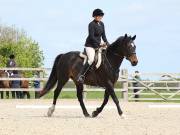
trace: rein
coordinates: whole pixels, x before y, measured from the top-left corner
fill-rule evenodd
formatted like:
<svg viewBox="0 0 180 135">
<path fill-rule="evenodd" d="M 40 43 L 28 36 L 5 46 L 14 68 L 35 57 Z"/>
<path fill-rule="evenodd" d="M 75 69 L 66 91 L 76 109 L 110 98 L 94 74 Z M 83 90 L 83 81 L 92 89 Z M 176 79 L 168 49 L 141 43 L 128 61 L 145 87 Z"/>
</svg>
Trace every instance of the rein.
<svg viewBox="0 0 180 135">
<path fill-rule="evenodd" d="M 112 71 L 115 73 L 116 71 L 112 66 L 108 59 L 106 54 L 107 54 L 107 49 L 102 53 L 104 56 L 104 57 L 106 60 Z M 112 52 L 113 55 L 116 56 L 117 56 L 123 59 L 125 57 L 120 55 L 116 53 L 115 53 L 112 51 L 108 50 L 108 51 Z"/>
<path fill-rule="evenodd" d="M 110 53 L 113 54 L 115 56 L 122 58 L 123 58 L 125 57 L 117 53 L 110 50 L 109 49 L 108 51 L 112 52 Z M 108 49 L 107 47 L 106 52 L 107 54 L 107 49 Z"/>
</svg>

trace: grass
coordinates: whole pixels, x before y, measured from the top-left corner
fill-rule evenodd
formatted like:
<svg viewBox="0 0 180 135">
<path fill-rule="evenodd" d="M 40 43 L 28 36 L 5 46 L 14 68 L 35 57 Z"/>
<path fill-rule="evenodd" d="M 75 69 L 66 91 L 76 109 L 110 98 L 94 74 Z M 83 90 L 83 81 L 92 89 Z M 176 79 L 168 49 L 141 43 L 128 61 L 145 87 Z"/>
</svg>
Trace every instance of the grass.
<svg viewBox="0 0 180 135">
<path fill-rule="evenodd" d="M 90 91 L 83 94 L 86 94 L 86 98 L 89 99 L 103 99 L 104 97 L 104 91 Z M 77 91 L 62 91 L 59 97 L 61 99 L 77 99 L 76 92 Z M 151 100 L 147 101 L 149 100 L 143 100 L 138 102 L 167 102 L 180 103 L 180 101 L 165 101 L 161 100 L 163 101 L 156 100 L 150 101 Z M 157 95 L 140 95 L 140 98 L 161 98 Z M 54 94 L 53 91 L 51 91 L 43 97 L 45 98 L 43 99 L 52 99 Z M 122 99 L 122 93 L 120 91 L 116 91 L 116 96 L 117 94 L 118 99 Z M 35 98 L 35 94 L 32 90 L 30 93 L 31 97 L 31 99 L 34 99 Z M 177 95 L 173 98 L 179 98 L 180 100 L 180 95 Z M 160 90 L 159 92 L 163 93 L 167 91 Z M 153 93 L 150 91 L 143 91 L 147 93 Z M 12 98 L 10 95 L 10 99 Z M 166 98 L 169 96 L 165 96 Z M 129 102 L 133 102 L 135 101 L 131 101 Z M 132 91 L 129 92 L 132 93 Z M 168 93 L 170 93 L 169 91 Z"/>
</svg>

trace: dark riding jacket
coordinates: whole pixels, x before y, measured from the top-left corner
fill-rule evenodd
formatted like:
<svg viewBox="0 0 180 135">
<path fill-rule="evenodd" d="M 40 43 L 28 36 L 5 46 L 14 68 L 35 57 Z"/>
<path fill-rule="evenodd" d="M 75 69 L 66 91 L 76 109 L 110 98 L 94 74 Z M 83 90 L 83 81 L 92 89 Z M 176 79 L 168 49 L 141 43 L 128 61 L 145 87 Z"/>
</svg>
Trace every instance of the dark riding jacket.
<svg viewBox="0 0 180 135">
<path fill-rule="evenodd" d="M 8 67 L 16 67 L 16 63 L 14 59 L 10 59 L 9 61 L 8 59 L 7 66 Z"/>
<path fill-rule="evenodd" d="M 10 59 L 10 61 L 9 59 L 6 65 L 6 66 L 11 68 L 16 67 L 16 63 L 14 59 Z M 10 69 L 8 72 L 11 76 L 11 73 L 13 73 L 12 69 L 11 71 Z"/>
<path fill-rule="evenodd" d="M 20 88 L 21 84 L 21 81 L 19 80 L 13 80 L 11 84 L 11 87 L 14 88 Z M 20 78 L 22 77 L 18 74 L 14 74 L 10 77 L 15 78 Z"/>
<path fill-rule="evenodd" d="M 101 36 L 103 40 L 103 41 L 107 43 L 108 43 L 106 36 L 105 31 L 104 23 L 102 22 L 98 22 L 95 20 L 93 20 L 93 21 L 89 23 L 89 34 L 86 40 L 85 46 L 87 47 L 98 48 L 101 42 Z"/>
</svg>

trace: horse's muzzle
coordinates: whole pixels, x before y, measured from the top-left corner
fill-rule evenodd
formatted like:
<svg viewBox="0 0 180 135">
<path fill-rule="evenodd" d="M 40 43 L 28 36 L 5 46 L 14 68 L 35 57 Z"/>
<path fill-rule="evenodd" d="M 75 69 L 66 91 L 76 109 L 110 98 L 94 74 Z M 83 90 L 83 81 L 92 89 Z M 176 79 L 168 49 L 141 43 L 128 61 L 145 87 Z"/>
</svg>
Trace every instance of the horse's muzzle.
<svg viewBox="0 0 180 135">
<path fill-rule="evenodd" d="M 135 61 L 131 63 L 132 66 L 136 66 L 138 64 L 138 60 L 137 62 Z"/>
<path fill-rule="evenodd" d="M 132 54 L 128 59 L 131 63 L 132 66 L 136 66 L 138 64 L 138 60 L 136 54 Z"/>
</svg>

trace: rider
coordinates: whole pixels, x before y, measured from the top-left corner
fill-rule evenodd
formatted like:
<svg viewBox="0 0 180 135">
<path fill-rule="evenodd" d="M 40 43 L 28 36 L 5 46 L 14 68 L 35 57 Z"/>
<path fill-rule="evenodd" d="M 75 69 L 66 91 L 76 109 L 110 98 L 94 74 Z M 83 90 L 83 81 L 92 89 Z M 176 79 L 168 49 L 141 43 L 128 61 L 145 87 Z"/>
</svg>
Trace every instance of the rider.
<svg viewBox="0 0 180 135">
<path fill-rule="evenodd" d="M 9 59 L 6 66 L 10 68 L 12 68 L 16 67 L 15 55 L 13 54 L 12 53 L 9 57 Z M 11 70 L 8 71 L 9 77 L 13 75 L 13 71 Z"/>
<path fill-rule="evenodd" d="M 106 38 L 104 23 L 101 21 L 104 15 L 103 11 L 100 9 L 96 9 L 94 10 L 92 15 L 94 19 L 93 21 L 89 23 L 88 30 L 89 28 L 89 34 L 86 40 L 85 46 L 85 50 L 87 54 L 88 58 L 88 62 L 84 65 L 78 76 L 78 80 L 76 81 L 83 83 L 84 79 L 85 79 L 85 75 L 88 70 L 94 61 L 95 54 L 95 50 L 101 46 L 101 38 L 103 39 L 104 43 L 103 45 L 109 45 L 109 44 Z"/>
<path fill-rule="evenodd" d="M 9 68 L 15 68 L 16 66 L 15 55 L 13 54 L 12 53 L 9 57 L 9 61 L 8 59 L 6 66 Z M 13 76 L 13 72 L 15 71 L 9 70 L 5 72 L 9 73 L 8 74 L 8 77 L 12 77 Z M 10 92 L 12 93 L 12 98 L 15 98 L 15 91 Z M 6 91 L 6 97 L 9 98 L 9 91 Z"/>
</svg>

